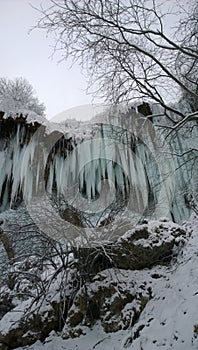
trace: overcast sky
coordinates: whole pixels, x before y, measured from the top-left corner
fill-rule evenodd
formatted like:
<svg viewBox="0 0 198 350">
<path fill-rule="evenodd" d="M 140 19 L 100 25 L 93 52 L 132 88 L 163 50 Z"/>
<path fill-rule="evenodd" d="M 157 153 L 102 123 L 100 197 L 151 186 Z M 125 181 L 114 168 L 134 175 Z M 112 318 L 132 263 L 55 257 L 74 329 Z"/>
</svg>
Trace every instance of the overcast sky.
<svg viewBox="0 0 198 350">
<path fill-rule="evenodd" d="M 82 75 L 80 67 L 76 65 L 70 69 L 70 63 L 65 61 L 58 63 L 61 57 L 56 54 L 52 59 L 53 47 L 54 43 L 52 37 L 47 38 L 45 30 L 35 29 L 29 33 L 30 29 L 35 26 L 39 16 L 39 12 L 32 8 L 31 3 L 34 7 L 38 7 L 43 3 L 45 8 L 48 4 L 50 0 L 0 0 L 0 11 L 1 15 L 0 26 L 0 77 L 14 78 L 22 76 L 28 80 L 34 88 L 40 101 L 46 105 L 46 115 L 49 120 L 63 111 L 86 104 L 92 103 L 92 97 L 85 92 L 87 86 L 85 77 Z M 170 31 L 171 27 L 175 25 L 175 18 L 169 17 L 170 23 L 167 23 L 167 31 Z M 173 4 L 177 0 L 169 0 L 166 6 Z M 185 4 L 187 0 L 180 0 L 180 4 Z M 69 111 L 69 116 L 72 116 L 72 112 Z M 159 3 L 163 0 L 157 0 Z"/>
<path fill-rule="evenodd" d="M 92 102 L 91 96 L 86 95 L 85 91 L 86 87 L 86 81 L 81 72 L 80 67 L 76 66 L 70 69 L 70 64 L 65 62 L 58 63 L 59 58 L 56 54 L 54 58 L 50 57 L 53 51 L 52 48 L 53 42 L 52 38 L 46 38 L 46 32 L 37 29 L 28 34 L 29 29 L 34 26 L 40 14 L 29 5 L 32 4 L 37 8 L 42 2 L 46 5 L 49 0 L 0 0 L 0 11 L 1 15 L 0 26 L 0 77 L 13 78 L 21 76 L 25 78 L 32 84 L 36 91 L 40 102 L 44 102 L 46 106 L 47 117 L 51 118 L 58 113 L 69 108 Z"/>
</svg>

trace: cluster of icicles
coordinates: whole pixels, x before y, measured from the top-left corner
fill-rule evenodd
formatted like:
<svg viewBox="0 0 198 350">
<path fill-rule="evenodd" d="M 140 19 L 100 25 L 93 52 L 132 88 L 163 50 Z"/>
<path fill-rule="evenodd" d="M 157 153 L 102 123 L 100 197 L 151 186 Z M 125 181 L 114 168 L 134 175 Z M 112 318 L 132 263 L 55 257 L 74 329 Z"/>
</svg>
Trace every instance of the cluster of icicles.
<svg viewBox="0 0 198 350">
<path fill-rule="evenodd" d="M 77 142 L 75 138 L 68 140 L 67 135 L 61 134 L 56 138 L 46 137 L 45 133 L 36 132 L 27 143 L 23 142 L 25 135 L 25 126 L 19 123 L 16 134 L 8 140 L 1 139 L 0 158 L 0 177 L 1 211 L 16 202 L 20 193 L 26 202 L 30 202 L 34 197 L 46 194 L 50 197 L 56 197 L 56 201 L 64 199 L 67 204 L 80 210 L 92 213 L 103 210 L 110 206 L 112 202 L 120 199 L 124 200 L 128 211 L 139 213 L 139 215 L 172 216 L 177 222 L 189 216 L 189 210 L 184 204 L 175 199 L 179 189 L 184 188 L 189 180 L 188 163 L 184 170 L 178 172 L 176 179 L 174 171 L 178 164 L 174 159 L 166 154 L 151 123 L 136 117 L 133 121 L 126 115 L 124 125 L 120 118 L 117 122 L 98 125 L 98 130 L 92 137 L 83 139 Z M 176 146 L 182 148 L 178 140 Z M 130 129 L 127 125 L 126 121 L 130 124 Z"/>
</svg>

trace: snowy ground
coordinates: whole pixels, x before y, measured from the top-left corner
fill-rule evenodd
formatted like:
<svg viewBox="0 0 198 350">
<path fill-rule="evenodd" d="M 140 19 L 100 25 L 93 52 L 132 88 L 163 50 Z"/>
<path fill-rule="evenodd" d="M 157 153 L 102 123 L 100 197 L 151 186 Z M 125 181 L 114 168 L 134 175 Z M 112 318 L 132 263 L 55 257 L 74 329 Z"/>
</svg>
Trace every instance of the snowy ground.
<svg viewBox="0 0 198 350">
<path fill-rule="evenodd" d="M 172 263 L 168 268 L 164 266 L 147 269 L 140 271 L 131 271 L 128 278 L 134 278 L 140 281 L 147 281 L 151 285 L 153 292 L 153 297 L 148 303 L 142 313 L 136 325 L 131 329 L 114 333 L 104 333 L 99 323 L 91 330 L 85 329 L 86 335 L 80 336 L 79 338 L 64 340 L 53 331 L 43 344 L 38 340 L 34 345 L 17 349 L 42 350 L 53 350 L 57 349 L 72 350 L 119 350 L 123 349 L 138 350 L 172 350 L 185 350 L 198 349 L 198 248 L 198 219 L 193 218 L 192 223 L 193 231 L 189 239 L 183 249 L 179 254 L 177 261 Z"/>
</svg>

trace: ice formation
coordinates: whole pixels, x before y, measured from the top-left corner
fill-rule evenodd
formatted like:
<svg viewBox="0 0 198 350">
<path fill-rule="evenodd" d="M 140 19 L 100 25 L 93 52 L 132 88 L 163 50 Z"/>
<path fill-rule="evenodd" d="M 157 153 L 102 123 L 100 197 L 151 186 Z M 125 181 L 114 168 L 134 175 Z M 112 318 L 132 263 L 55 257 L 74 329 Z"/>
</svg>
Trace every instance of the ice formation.
<svg viewBox="0 0 198 350">
<path fill-rule="evenodd" d="M 96 120 L 91 124 L 79 124 L 74 131 L 68 126 L 64 133 L 60 126 L 60 131 L 47 132 L 48 126 L 42 126 L 35 128 L 33 132 L 28 124 L 18 122 L 15 130 L 9 133 L 1 127 L 0 154 L 0 176 L 1 212 L 16 203 L 18 198 L 23 198 L 27 204 L 33 199 L 44 196 L 49 199 L 56 198 L 56 203 L 61 201 L 78 210 L 89 214 L 102 213 L 111 207 L 112 203 L 116 203 L 127 210 L 129 214 L 137 214 L 139 218 L 146 216 L 156 218 L 167 216 L 178 222 L 188 218 L 191 211 L 189 203 L 189 196 L 194 196 L 196 192 L 197 175 L 196 168 L 196 158 L 186 152 L 189 147 L 195 147 L 197 136 L 197 129 L 193 127 L 189 129 L 182 128 L 176 137 L 172 138 L 171 142 L 166 141 L 166 138 L 160 128 L 154 127 L 152 122 L 142 116 L 132 109 L 121 111 L 113 107 L 108 113 L 108 117 Z M 155 105 L 152 111 L 154 115 L 160 115 L 155 119 L 155 123 L 163 121 L 163 111 L 160 107 Z"/>
</svg>

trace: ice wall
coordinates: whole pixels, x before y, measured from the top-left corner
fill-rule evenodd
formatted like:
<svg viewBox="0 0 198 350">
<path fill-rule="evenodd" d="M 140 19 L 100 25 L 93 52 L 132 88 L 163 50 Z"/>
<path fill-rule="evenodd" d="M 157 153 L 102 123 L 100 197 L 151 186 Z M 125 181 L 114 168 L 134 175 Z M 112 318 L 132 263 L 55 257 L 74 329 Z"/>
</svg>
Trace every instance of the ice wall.
<svg viewBox="0 0 198 350">
<path fill-rule="evenodd" d="M 130 213 L 139 215 L 140 219 L 145 216 L 157 218 L 166 215 L 178 222 L 188 218 L 191 212 L 189 200 L 189 193 L 194 196 L 197 191 L 197 160 L 196 155 L 186 153 L 187 148 L 196 144 L 197 136 L 197 128 L 193 127 L 188 131 L 184 128 L 167 144 L 165 135 L 154 127 L 153 124 L 132 110 L 122 112 L 112 110 L 105 122 L 97 125 L 96 129 L 93 133 L 80 126 L 73 134 L 66 132 L 54 131 L 50 135 L 46 134 L 46 126 L 30 132 L 27 125 L 19 122 L 14 132 L 9 133 L 1 130 L 0 149 L 0 175 L 1 211 L 15 204 L 23 198 L 28 203 L 33 198 L 45 195 L 62 209 L 67 205 L 87 214 L 99 213 L 101 215 L 114 204 L 114 210 L 116 205 L 126 209 Z M 161 110 L 154 111 L 160 114 Z"/>
</svg>

